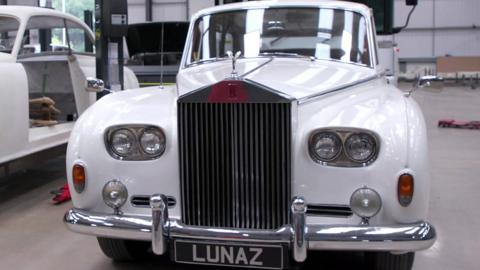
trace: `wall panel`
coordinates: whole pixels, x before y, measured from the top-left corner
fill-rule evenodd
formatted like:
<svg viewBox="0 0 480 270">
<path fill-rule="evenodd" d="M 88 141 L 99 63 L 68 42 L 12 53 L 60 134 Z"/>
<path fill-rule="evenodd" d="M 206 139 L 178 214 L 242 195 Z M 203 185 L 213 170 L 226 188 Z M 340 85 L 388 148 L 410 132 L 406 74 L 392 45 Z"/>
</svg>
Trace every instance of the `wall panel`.
<svg viewBox="0 0 480 270">
<path fill-rule="evenodd" d="M 419 5 L 413 14 L 409 27 L 399 34 L 394 37 L 400 48 L 400 58 L 433 57 L 448 55 L 457 56 L 480 56 L 480 0 L 420 0 Z M 404 24 L 411 7 L 406 6 L 404 0 L 395 0 L 395 25 L 400 26 Z"/>
</svg>

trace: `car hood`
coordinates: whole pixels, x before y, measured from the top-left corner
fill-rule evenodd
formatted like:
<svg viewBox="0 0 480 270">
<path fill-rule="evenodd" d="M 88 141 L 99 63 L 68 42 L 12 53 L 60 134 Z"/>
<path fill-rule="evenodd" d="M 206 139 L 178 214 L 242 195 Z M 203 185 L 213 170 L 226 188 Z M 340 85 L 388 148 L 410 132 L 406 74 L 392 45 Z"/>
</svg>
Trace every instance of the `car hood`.
<svg viewBox="0 0 480 270">
<path fill-rule="evenodd" d="M 318 60 L 312 61 L 308 59 L 290 58 L 259 58 L 255 59 L 243 59 L 238 61 L 236 68 L 237 73 L 245 79 L 251 81 L 258 83 L 267 87 L 283 93 L 298 100 L 328 92 L 334 89 L 345 87 L 358 82 L 363 81 L 376 75 L 375 69 L 357 65 L 325 60 Z M 198 65 L 181 70 L 177 79 L 179 95 L 183 95 L 193 91 L 229 78 L 232 71 L 232 63 L 228 60 L 223 60 L 218 62 Z"/>
</svg>

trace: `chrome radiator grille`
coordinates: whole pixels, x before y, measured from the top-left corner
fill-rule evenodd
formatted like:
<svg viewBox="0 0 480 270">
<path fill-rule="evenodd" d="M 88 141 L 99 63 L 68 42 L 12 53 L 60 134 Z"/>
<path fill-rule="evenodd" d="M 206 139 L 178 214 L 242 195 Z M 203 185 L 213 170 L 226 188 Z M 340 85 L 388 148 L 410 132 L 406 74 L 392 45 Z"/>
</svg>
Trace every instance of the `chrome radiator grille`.
<svg viewBox="0 0 480 270">
<path fill-rule="evenodd" d="M 291 172 L 291 103 L 206 103 L 184 102 L 180 100 L 178 106 L 182 213 L 183 222 L 188 225 L 216 227 L 257 229 L 273 229 L 289 223 L 289 212 Z"/>
</svg>

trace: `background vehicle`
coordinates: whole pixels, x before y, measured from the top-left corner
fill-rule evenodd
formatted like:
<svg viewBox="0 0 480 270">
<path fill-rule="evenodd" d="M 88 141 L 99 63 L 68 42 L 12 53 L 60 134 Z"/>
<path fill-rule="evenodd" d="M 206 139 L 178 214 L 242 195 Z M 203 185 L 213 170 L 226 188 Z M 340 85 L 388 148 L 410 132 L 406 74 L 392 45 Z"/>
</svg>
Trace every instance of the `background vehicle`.
<svg viewBox="0 0 480 270">
<path fill-rule="evenodd" d="M 126 38 L 128 50 L 130 56 L 127 65 L 130 69 L 134 71 L 142 86 L 151 86 L 160 84 L 161 77 L 163 77 L 163 82 L 168 83 L 175 83 L 176 78 L 179 68 L 188 30 L 189 22 L 149 22 L 129 25 L 128 34 Z"/>
<path fill-rule="evenodd" d="M 0 6 L 0 79 L 2 83 L 0 87 L 0 124 L 4 127 L 0 135 L 0 164 L 43 150 L 66 143 L 75 121 L 96 99 L 95 94 L 85 92 L 85 78 L 95 76 L 95 56 L 93 51 L 87 51 L 85 44 L 89 42 L 94 43 L 94 37 L 92 31 L 80 20 L 70 15 L 49 9 L 19 6 Z M 138 82 L 135 76 L 130 70 L 125 70 L 126 88 L 138 88 Z"/>
</svg>

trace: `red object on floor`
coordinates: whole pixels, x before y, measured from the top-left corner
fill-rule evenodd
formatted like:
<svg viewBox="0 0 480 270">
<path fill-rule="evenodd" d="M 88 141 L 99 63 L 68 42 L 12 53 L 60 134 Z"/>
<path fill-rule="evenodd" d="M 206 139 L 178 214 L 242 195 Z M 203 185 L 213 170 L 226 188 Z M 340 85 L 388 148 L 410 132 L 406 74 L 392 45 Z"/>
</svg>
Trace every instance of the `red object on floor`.
<svg viewBox="0 0 480 270">
<path fill-rule="evenodd" d="M 465 121 L 450 119 L 445 119 L 443 120 L 439 120 L 438 125 L 438 127 L 451 128 L 470 129 L 480 129 L 480 121 Z"/>
<path fill-rule="evenodd" d="M 68 184 L 65 184 L 59 191 L 61 192 L 53 198 L 53 199 L 54 204 L 59 204 L 64 202 L 72 200 L 71 199 L 71 195 L 69 189 Z"/>
</svg>

